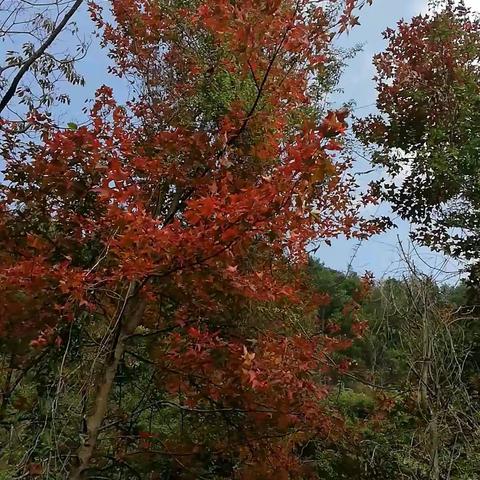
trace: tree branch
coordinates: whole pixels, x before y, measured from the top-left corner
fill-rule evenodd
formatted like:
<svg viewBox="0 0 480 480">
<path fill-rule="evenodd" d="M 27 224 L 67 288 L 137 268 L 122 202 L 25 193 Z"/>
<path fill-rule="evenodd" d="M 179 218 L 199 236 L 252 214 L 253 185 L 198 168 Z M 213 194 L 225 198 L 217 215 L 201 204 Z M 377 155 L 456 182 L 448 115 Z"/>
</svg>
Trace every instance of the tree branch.
<svg viewBox="0 0 480 480">
<path fill-rule="evenodd" d="M 62 20 L 52 32 L 45 41 L 31 56 L 22 66 L 15 76 L 10 86 L 0 101 L 0 114 L 3 111 L 15 94 L 17 88 L 24 75 L 25 75 L 33 64 L 42 56 L 68 23 L 68 22 L 81 5 L 84 0 L 77 0 L 68 11 Z"/>
</svg>

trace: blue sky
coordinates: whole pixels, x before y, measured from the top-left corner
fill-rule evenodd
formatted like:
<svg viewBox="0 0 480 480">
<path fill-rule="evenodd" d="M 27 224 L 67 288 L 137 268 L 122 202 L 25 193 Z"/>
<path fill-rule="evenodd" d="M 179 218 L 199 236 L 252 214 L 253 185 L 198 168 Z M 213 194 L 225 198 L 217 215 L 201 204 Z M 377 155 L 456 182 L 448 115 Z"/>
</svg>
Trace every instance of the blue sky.
<svg viewBox="0 0 480 480">
<path fill-rule="evenodd" d="M 357 105 L 356 116 L 374 112 L 375 91 L 372 79 L 373 74 L 372 57 L 383 49 L 385 45 L 381 33 L 388 27 L 393 27 L 401 19 L 409 19 L 413 16 L 427 11 L 428 0 L 374 0 L 373 5 L 364 9 L 360 18 L 361 24 L 341 40 L 341 45 L 348 48 L 363 43 L 363 50 L 352 60 L 343 77 L 341 84 L 342 92 L 333 97 L 333 102 L 339 105 L 354 99 Z M 458 269 L 457 265 L 447 262 L 445 258 L 426 249 L 419 248 L 418 252 L 408 245 L 409 226 L 403 222 L 397 221 L 398 228 L 377 236 L 361 243 L 340 239 L 333 242 L 331 247 L 322 245 L 317 254 L 326 265 L 339 270 L 350 268 L 360 273 L 366 270 L 372 271 L 378 279 L 386 275 L 397 275 L 401 270 L 398 242 L 399 238 L 416 259 L 419 267 L 427 271 L 437 272 L 439 280 L 444 280 L 450 277 L 450 273 Z M 56 114 L 61 123 L 75 122 L 80 123 L 85 119 L 82 110 L 87 100 L 93 98 L 95 90 L 103 83 L 107 83 L 114 88 L 117 97 L 121 101 L 129 97 L 129 88 L 125 81 L 113 77 L 106 72 L 109 62 L 105 50 L 99 49 L 97 39 L 92 39 L 92 45 L 87 56 L 79 65 L 79 70 L 86 78 L 86 87 L 68 87 L 73 101 L 69 107 L 62 107 Z M 88 37 L 93 30 L 93 26 L 90 22 L 85 7 L 74 16 L 81 30 Z M 62 49 L 72 41 L 62 37 L 53 48 Z M 480 11 L 480 0 L 466 0 L 467 5 Z M 368 169 L 368 163 L 359 159 L 359 168 Z M 384 206 L 379 213 L 385 213 Z"/>
</svg>

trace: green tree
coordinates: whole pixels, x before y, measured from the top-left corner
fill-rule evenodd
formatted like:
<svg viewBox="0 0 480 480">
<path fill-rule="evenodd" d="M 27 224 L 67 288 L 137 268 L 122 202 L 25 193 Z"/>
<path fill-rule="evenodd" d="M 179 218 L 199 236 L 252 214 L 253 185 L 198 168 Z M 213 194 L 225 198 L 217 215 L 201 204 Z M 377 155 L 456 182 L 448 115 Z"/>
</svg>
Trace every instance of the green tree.
<svg viewBox="0 0 480 480">
<path fill-rule="evenodd" d="M 440 2 L 440 9 L 428 15 L 415 17 L 411 22 L 400 22 L 396 30 L 388 29 L 384 35 L 388 42 L 386 50 L 375 57 L 378 114 L 357 122 L 356 130 L 361 140 L 373 150 L 373 163 L 384 168 L 387 176 L 377 184 L 384 197 L 392 203 L 394 211 L 414 224 L 414 238 L 424 244 L 458 258 L 477 262 L 480 258 L 480 27 L 479 18 L 459 1 Z"/>
</svg>

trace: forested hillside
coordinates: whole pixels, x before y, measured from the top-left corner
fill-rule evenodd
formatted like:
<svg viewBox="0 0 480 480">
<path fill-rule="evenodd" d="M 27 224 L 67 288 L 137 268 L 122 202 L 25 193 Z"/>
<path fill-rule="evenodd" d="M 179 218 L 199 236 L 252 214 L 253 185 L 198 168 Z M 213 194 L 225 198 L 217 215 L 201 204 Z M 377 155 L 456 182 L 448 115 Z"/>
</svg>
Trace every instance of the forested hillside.
<svg viewBox="0 0 480 480">
<path fill-rule="evenodd" d="M 460 1 L 433 1 L 428 14 L 401 21 L 385 32 L 386 49 L 375 57 L 376 113 L 355 117 L 351 105 L 333 104 L 343 70 L 358 49 L 339 48 L 339 42 L 367 16 L 373 0 L 113 0 L 98 2 L 14 0 L 0 3 L 0 115 L 0 480 L 21 479 L 172 479 L 315 480 L 360 479 L 480 480 L 480 334 L 479 215 L 480 169 L 479 142 L 480 18 Z M 424 259 L 413 261 L 400 244 L 403 269 L 377 279 L 371 272 L 335 271 L 318 260 L 318 251 L 333 251 L 340 237 L 364 242 L 396 226 L 398 218 L 411 223 L 411 241 L 456 261 L 458 283 L 440 281 Z M 93 47 L 112 63 L 79 122 L 70 91 L 92 81 L 78 69 Z M 360 148 L 376 177 L 364 180 L 353 155 Z M 380 207 L 389 205 L 393 214 L 379 215 Z M 115 90 L 121 80 L 129 92 Z"/>
</svg>

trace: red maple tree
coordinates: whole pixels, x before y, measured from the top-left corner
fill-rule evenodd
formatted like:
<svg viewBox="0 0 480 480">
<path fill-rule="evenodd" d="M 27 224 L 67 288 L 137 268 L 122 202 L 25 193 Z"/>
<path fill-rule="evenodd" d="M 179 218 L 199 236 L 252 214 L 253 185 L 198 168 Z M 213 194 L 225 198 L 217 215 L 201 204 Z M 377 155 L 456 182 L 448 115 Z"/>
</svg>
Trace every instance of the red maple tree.
<svg viewBox="0 0 480 480">
<path fill-rule="evenodd" d="M 317 101 L 318 85 L 331 60 L 333 34 L 357 23 L 354 13 L 360 2 L 315 2 L 304 0 L 175 1 L 117 0 L 112 2 L 113 21 L 106 22 L 99 6 L 91 3 L 91 12 L 115 63 L 112 73 L 130 78 L 136 87 L 136 99 L 121 107 L 108 86 L 99 88 L 88 125 L 58 130 L 46 117 L 32 116 L 31 123 L 41 141 L 22 145 L 5 123 L 3 149 L 6 165 L 0 205 L 0 335 L 24 349 L 62 348 L 62 327 L 88 319 L 106 326 L 105 362 L 97 367 L 97 380 L 88 393 L 90 405 L 83 444 L 79 448 L 69 478 L 84 478 L 90 467 L 109 406 L 109 396 L 128 340 L 140 330 L 157 334 L 149 352 L 157 386 L 173 396 L 163 403 L 220 424 L 227 435 L 197 433 L 196 441 L 179 438 L 164 446 L 172 457 L 178 457 L 177 475 L 194 478 L 197 464 L 206 455 L 231 459 L 227 478 L 307 478 L 309 471 L 298 448 L 314 437 L 328 438 L 339 433 L 342 420 L 325 407 L 328 355 L 348 344 L 345 340 L 295 329 L 281 312 L 286 304 L 308 314 L 323 300 L 312 295 L 302 278 L 310 242 L 342 235 L 364 237 L 378 231 L 378 225 L 362 219 L 348 162 L 339 157 L 347 112 L 323 112 Z M 278 305 L 277 315 L 245 314 L 254 305 Z M 140 447 L 148 451 L 160 434 L 153 431 L 140 433 Z M 172 400 L 180 390 L 185 403 L 178 405 Z"/>
</svg>

